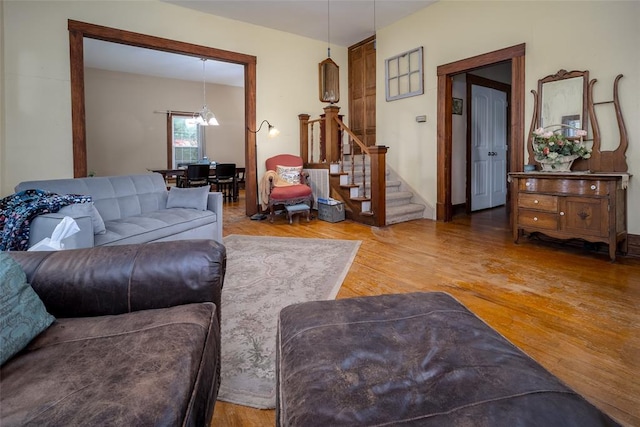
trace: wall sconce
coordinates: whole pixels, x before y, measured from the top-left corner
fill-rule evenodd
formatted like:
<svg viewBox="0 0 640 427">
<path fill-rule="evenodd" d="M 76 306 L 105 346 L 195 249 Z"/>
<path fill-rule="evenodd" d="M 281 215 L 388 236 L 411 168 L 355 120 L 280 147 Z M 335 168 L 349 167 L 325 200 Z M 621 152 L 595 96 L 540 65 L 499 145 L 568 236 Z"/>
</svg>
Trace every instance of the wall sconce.
<svg viewBox="0 0 640 427">
<path fill-rule="evenodd" d="M 279 135 L 280 131 L 267 120 L 263 120 L 257 130 L 254 131 L 250 129 L 247 129 L 251 132 L 257 134 L 265 123 L 268 125 L 268 135 L 271 139 L 272 138 Z"/>
</svg>

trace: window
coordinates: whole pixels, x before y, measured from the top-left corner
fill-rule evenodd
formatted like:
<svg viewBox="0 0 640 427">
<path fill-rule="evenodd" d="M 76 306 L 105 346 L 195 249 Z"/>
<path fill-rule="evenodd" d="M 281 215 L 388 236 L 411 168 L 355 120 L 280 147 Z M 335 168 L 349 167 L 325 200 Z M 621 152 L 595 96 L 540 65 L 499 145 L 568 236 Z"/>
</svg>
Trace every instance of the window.
<svg viewBox="0 0 640 427">
<path fill-rule="evenodd" d="M 386 100 L 389 101 L 423 94 L 423 61 L 422 56 L 423 48 L 420 47 L 390 58 L 385 61 L 386 85 Z"/>
<path fill-rule="evenodd" d="M 191 115 L 185 115 L 174 113 L 169 113 L 170 131 L 169 137 L 171 162 L 171 168 L 178 168 L 187 164 L 197 162 L 205 156 L 205 138 L 204 129 L 196 123 Z"/>
</svg>

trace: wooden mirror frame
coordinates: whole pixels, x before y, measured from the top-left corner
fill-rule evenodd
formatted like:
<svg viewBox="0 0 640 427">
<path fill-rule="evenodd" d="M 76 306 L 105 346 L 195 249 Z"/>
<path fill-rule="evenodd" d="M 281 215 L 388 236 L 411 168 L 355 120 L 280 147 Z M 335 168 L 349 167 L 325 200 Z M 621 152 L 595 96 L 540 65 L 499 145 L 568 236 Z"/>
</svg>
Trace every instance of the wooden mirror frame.
<svg viewBox="0 0 640 427">
<path fill-rule="evenodd" d="M 569 72 L 565 70 L 561 69 L 556 74 L 550 75 L 538 81 L 538 91 L 540 99 L 537 106 L 537 119 L 538 123 L 537 127 L 541 127 L 539 123 L 543 116 L 542 114 L 543 102 L 543 86 L 548 83 L 571 79 L 574 78 L 583 78 L 582 87 L 582 97 L 581 120 L 581 129 L 588 130 L 587 110 L 588 98 L 588 90 L 589 70 L 581 71 L 576 70 Z M 549 123 L 545 125 L 560 124 L 558 123 Z"/>
<path fill-rule="evenodd" d="M 588 105 L 588 90 L 589 74 L 588 70 L 583 71 L 575 70 L 568 72 L 561 68 L 557 73 L 546 76 L 538 81 L 538 89 L 530 91 L 534 97 L 534 107 L 530 130 L 527 140 L 527 148 L 529 159 L 529 164 L 533 164 L 534 159 L 533 144 L 533 131 L 541 126 L 540 121 L 542 117 L 543 91 L 543 87 L 545 83 L 555 82 L 569 79 L 583 77 L 582 90 L 581 127 L 584 130 L 588 130 L 589 122 L 587 117 Z M 588 170 L 589 166 L 587 161 L 583 159 L 577 159 L 574 164 L 573 169 L 578 170 Z M 550 123 L 549 125 L 554 125 L 560 123 Z"/>
<path fill-rule="evenodd" d="M 585 111 L 583 113 L 583 129 L 587 130 L 588 126 L 591 126 L 593 137 L 592 153 L 590 159 L 577 159 L 572 169 L 579 171 L 588 171 L 596 173 L 627 172 L 628 168 L 626 157 L 626 151 L 628 147 L 628 137 L 620 106 L 619 93 L 619 81 L 624 75 L 620 74 L 614 79 L 613 90 L 613 100 L 600 102 L 594 102 L 593 95 L 593 87 L 598 79 L 589 80 L 589 71 L 573 71 L 559 70 L 556 74 L 547 76 L 538 81 L 538 92 L 531 90 L 534 97 L 534 110 L 528 139 L 527 148 L 530 164 L 533 164 L 534 155 L 532 141 L 533 131 L 538 127 L 541 114 L 542 85 L 547 82 L 576 77 L 584 75 L 583 103 Z M 594 106 L 603 104 L 613 104 L 620 136 L 619 144 L 615 150 L 601 151 L 601 136 L 597 117 Z"/>
<path fill-rule="evenodd" d="M 593 102 L 593 87 L 597 79 L 590 80 L 588 87 L 588 110 L 593 132 L 593 143 L 592 156 L 590 160 L 590 167 L 592 171 L 603 172 L 628 172 L 628 166 L 626 160 L 626 151 L 628 147 L 628 138 L 626 128 L 620 106 L 618 84 L 623 75 L 619 74 L 615 78 L 613 86 L 613 101 L 597 102 Z M 601 151 L 601 137 L 597 118 L 594 107 L 596 105 L 613 103 L 615 111 L 620 138 L 618 146 L 615 150 L 607 151 Z"/>
</svg>

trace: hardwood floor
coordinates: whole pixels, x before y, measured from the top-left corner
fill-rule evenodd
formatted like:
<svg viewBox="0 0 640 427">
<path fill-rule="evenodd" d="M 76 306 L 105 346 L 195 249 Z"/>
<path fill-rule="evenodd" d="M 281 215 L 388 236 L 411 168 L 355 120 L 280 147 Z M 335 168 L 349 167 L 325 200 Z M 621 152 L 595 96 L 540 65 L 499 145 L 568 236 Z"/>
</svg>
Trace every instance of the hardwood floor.
<svg viewBox="0 0 640 427">
<path fill-rule="evenodd" d="M 239 234 L 362 240 L 362 244 L 337 298 L 420 291 L 442 291 L 450 293 L 486 322 L 584 397 L 624 425 L 640 427 L 640 259 L 619 257 L 616 263 L 611 263 L 606 253 L 594 253 L 580 247 L 524 239 L 517 245 L 513 243 L 504 209 L 498 209 L 458 218 L 450 223 L 418 220 L 376 229 L 349 221 L 332 224 L 314 219 L 309 223 L 296 216 L 291 226 L 283 215 L 278 217 L 272 225 L 267 221 L 252 221 L 244 215 L 244 198 L 238 202 L 225 204 L 224 235 Z M 212 426 L 275 426 L 275 411 L 254 409 L 222 402 L 217 402 Z"/>
</svg>

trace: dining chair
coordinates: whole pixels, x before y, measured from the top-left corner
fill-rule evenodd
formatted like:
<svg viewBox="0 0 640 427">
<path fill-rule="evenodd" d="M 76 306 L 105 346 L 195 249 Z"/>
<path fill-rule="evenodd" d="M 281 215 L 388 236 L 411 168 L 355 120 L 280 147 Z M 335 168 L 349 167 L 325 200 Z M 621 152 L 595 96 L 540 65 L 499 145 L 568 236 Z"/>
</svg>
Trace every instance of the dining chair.
<svg viewBox="0 0 640 427">
<path fill-rule="evenodd" d="M 238 201 L 238 185 L 236 171 L 236 163 L 217 163 L 215 171 L 215 176 L 209 179 L 209 183 L 216 185 L 216 191 L 219 191 L 223 193 L 223 199 L 226 201 Z"/>
<path fill-rule="evenodd" d="M 206 164 L 188 164 L 185 175 L 178 176 L 178 187 L 196 187 L 209 185 L 209 179 L 210 165 Z"/>
</svg>

